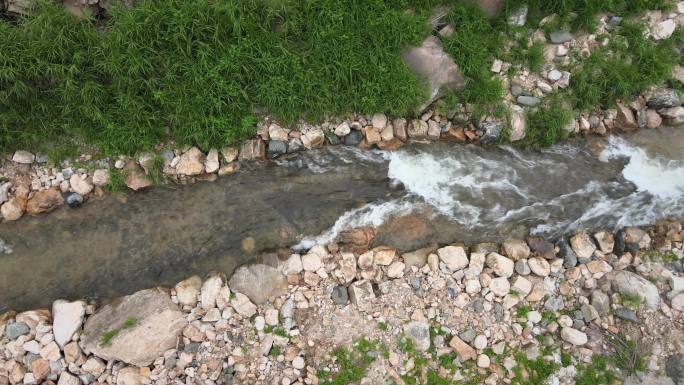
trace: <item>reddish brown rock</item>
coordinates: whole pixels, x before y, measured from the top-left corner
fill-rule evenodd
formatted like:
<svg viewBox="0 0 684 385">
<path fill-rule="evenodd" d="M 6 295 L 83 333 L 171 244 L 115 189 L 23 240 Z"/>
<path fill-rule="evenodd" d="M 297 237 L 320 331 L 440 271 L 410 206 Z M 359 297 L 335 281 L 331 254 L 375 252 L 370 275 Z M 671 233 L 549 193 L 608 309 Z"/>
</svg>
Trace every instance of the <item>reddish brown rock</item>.
<svg viewBox="0 0 684 385">
<path fill-rule="evenodd" d="M 145 174 L 141 167 L 133 160 L 129 160 L 126 165 L 124 169 L 126 173 L 126 185 L 133 190 L 136 191 L 147 188 L 152 187 L 154 184 L 153 180 Z"/>
<path fill-rule="evenodd" d="M 59 189 L 55 188 L 39 191 L 38 191 L 28 200 L 26 210 L 29 215 L 38 215 L 50 212 L 63 204 L 64 200 Z"/>
</svg>

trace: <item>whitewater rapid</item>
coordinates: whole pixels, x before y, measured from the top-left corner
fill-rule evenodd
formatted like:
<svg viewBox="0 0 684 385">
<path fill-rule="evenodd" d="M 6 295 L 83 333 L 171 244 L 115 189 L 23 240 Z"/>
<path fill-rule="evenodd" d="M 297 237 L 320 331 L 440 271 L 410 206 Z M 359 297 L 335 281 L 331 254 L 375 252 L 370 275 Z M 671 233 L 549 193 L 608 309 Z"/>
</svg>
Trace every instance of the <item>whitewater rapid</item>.
<svg viewBox="0 0 684 385">
<path fill-rule="evenodd" d="M 501 235 L 504 230 L 521 224 L 530 228 L 532 233 L 555 237 L 583 228 L 600 228 L 611 229 L 648 224 L 665 217 L 684 217 L 684 148 L 675 159 L 651 153 L 623 138 L 610 136 L 598 158 L 579 146 L 561 145 L 539 152 L 520 150 L 510 146 L 486 149 L 475 146 L 437 144 L 407 147 L 397 151 L 368 153 L 346 150 L 344 157 L 364 156 L 361 161 L 386 162 L 389 184 L 404 187 L 405 196 L 380 202 L 373 202 L 347 212 L 325 233 L 305 237 L 295 248 L 303 249 L 331 242 L 344 230 L 365 226 L 380 226 L 392 217 L 430 213 L 470 231 Z M 323 172 L 334 171 L 332 167 Z"/>
</svg>

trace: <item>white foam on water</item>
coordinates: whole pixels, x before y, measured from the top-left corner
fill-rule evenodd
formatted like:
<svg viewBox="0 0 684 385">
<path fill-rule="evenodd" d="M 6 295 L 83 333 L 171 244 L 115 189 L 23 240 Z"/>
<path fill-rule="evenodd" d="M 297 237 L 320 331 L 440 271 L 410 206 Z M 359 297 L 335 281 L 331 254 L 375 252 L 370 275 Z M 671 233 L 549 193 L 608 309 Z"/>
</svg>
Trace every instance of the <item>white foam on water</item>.
<svg viewBox="0 0 684 385">
<path fill-rule="evenodd" d="M 669 160 L 659 157 L 651 157 L 642 148 L 638 148 L 621 138 L 612 136 L 607 147 L 601 153 L 600 160 L 606 162 L 613 159 L 630 158 L 622 173 L 624 177 L 635 185 L 639 191 L 646 191 L 659 198 L 681 198 L 684 194 L 684 162 L 676 160 Z"/>
<path fill-rule="evenodd" d="M 306 250 L 311 248 L 316 245 L 325 245 L 334 241 L 342 231 L 350 229 L 368 226 L 376 227 L 381 225 L 393 215 L 406 215 L 411 213 L 417 207 L 415 204 L 403 199 L 397 199 L 381 203 L 371 203 L 358 208 L 347 211 L 341 216 L 329 230 L 317 236 L 310 237 L 306 237 L 293 247 L 294 250 Z"/>
</svg>

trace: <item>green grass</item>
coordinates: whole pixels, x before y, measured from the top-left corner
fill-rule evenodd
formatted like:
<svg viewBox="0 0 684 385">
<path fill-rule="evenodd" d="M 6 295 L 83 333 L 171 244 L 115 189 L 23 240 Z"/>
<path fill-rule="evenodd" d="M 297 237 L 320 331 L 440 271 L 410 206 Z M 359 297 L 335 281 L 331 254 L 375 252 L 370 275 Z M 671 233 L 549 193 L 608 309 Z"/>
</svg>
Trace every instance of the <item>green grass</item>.
<svg viewBox="0 0 684 385">
<path fill-rule="evenodd" d="M 137 325 L 138 323 L 138 319 L 135 317 L 129 317 L 123 324 L 121 329 L 124 330 L 129 329 Z"/>
<path fill-rule="evenodd" d="M 518 365 L 513 370 L 514 376 L 510 384 L 519 385 L 533 385 L 545 383 L 548 377 L 552 374 L 559 368 L 559 364 L 552 361 L 547 361 L 542 357 L 532 360 L 528 359 L 526 355 L 522 353 L 516 353 L 514 356 Z"/>
<path fill-rule="evenodd" d="M 638 294 L 624 293 L 620 293 L 620 300 L 623 306 L 633 310 L 638 310 L 643 301 L 642 297 Z"/>
<path fill-rule="evenodd" d="M 355 343 L 352 350 L 342 347 L 335 349 L 332 354 L 336 359 L 336 364 L 340 370 L 335 373 L 320 370 L 317 375 L 320 385 L 345 385 L 358 383 L 364 376 L 369 367 L 375 360 L 375 356 L 369 353 L 377 350 L 381 350 L 381 346 L 377 343 L 372 342 L 363 338 Z"/>
<path fill-rule="evenodd" d="M 574 105 L 581 110 L 590 110 L 598 108 L 608 108 L 614 105 L 616 99 L 630 100 L 651 85 L 663 83 L 670 78 L 672 69 L 676 62 L 677 56 L 673 51 L 674 39 L 668 39 L 658 44 L 642 35 L 645 30 L 643 25 L 625 23 L 611 38 L 608 46 L 595 49 L 588 58 L 583 59 L 578 69 L 574 71 L 571 80 L 571 95 Z"/>
<path fill-rule="evenodd" d="M 613 333 L 607 333 L 606 338 L 613 351 L 612 355 L 609 357 L 611 362 L 618 368 L 629 374 L 632 374 L 638 372 L 642 372 L 646 370 L 646 364 L 643 350 L 639 343 L 632 339 L 629 339 L 622 333 L 617 334 Z"/>
<path fill-rule="evenodd" d="M 407 44 L 418 44 L 428 33 L 426 4 L 406 13 L 407 1 L 346 1 L 342 0 L 284 1 L 253 0 L 218 2 L 195 0 L 142 0 L 132 9 L 113 9 L 102 29 L 92 20 L 77 20 L 58 6 L 43 1 L 36 16 L 18 20 L 18 26 L 0 20 L 0 35 L 5 43 L 0 54 L 0 149 L 48 147 L 67 138 L 98 145 L 106 154 L 131 153 L 149 148 L 172 137 L 180 144 L 196 144 L 203 148 L 236 142 L 254 133 L 255 113 L 265 110 L 290 123 L 301 117 L 315 120 L 331 114 L 386 112 L 395 115 L 406 115 L 423 100 L 426 92 L 401 59 L 400 52 Z"/>
<path fill-rule="evenodd" d="M 611 385 L 615 383 L 616 377 L 612 370 L 608 369 L 608 357 L 599 355 L 592 356 L 591 364 L 582 364 L 577 366 L 577 373 L 575 380 L 576 385 Z"/>
<path fill-rule="evenodd" d="M 527 320 L 527 317 L 530 311 L 532 311 L 532 307 L 529 305 L 520 305 L 516 310 L 516 315 L 518 319 L 522 319 Z"/>
<path fill-rule="evenodd" d="M 119 331 L 120 330 L 116 329 L 103 333 L 100 339 L 100 346 L 106 347 L 111 345 L 111 342 L 114 337 L 118 335 Z"/>
<path fill-rule="evenodd" d="M 282 352 L 282 348 L 281 347 L 277 345 L 273 345 L 270 350 L 269 353 L 270 356 L 275 358 L 279 356 Z"/>
<path fill-rule="evenodd" d="M 380 329 L 382 331 L 388 331 L 389 329 L 389 324 L 388 326 L 387 322 L 381 322 L 383 321 L 379 322 L 378 323 L 378 329 Z"/>
<path fill-rule="evenodd" d="M 109 168 L 109 181 L 105 187 L 106 190 L 112 192 L 123 192 L 127 190 L 126 179 L 127 175 L 125 170 L 121 170 L 114 168 Z"/>
<path fill-rule="evenodd" d="M 527 115 L 527 121 L 526 136 L 523 142 L 528 146 L 536 148 L 548 147 L 568 137 L 569 133 L 566 127 L 572 122 L 574 117 L 572 112 L 563 104 L 560 95 L 548 96 L 545 104 L 536 109 L 530 110 Z"/>
</svg>

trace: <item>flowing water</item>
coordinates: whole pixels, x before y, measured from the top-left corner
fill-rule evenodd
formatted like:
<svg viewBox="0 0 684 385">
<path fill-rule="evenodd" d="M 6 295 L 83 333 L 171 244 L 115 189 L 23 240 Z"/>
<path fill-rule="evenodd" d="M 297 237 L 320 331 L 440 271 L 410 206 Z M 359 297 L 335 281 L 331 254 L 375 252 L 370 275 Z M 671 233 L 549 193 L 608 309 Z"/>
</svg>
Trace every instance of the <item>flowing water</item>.
<svg viewBox="0 0 684 385">
<path fill-rule="evenodd" d="M 0 237 L 14 248 L 14 253 L 0 256 L 0 307 L 22 308 L 47 305 L 56 298 L 111 297 L 158 284 L 169 285 L 190 275 L 220 270 L 228 274 L 238 265 L 256 259 L 278 258 L 272 251 L 295 244 L 295 249 L 305 249 L 317 242 L 331 242 L 343 229 L 371 225 L 380 228 L 376 244 L 389 244 L 404 251 L 434 243 L 493 241 L 523 235 L 524 229 L 553 238 L 580 228 L 608 228 L 646 224 L 668 217 L 684 218 L 684 131 L 675 129 L 643 130 L 631 136 L 575 142 L 540 152 L 527 151 L 507 146 L 483 148 L 478 146 L 441 143 L 425 145 L 413 144 L 395 152 L 365 151 L 342 147 L 325 148 L 272 164 L 248 166 L 235 175 L 176 189 L 159 188 L 140 194 L 130 194 L 124 202 L 113 195 L 75 210 L 64 208 L 42 218 L 25 218 L 16 223 L 0 223 Z"/>
</svg>

